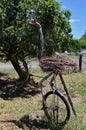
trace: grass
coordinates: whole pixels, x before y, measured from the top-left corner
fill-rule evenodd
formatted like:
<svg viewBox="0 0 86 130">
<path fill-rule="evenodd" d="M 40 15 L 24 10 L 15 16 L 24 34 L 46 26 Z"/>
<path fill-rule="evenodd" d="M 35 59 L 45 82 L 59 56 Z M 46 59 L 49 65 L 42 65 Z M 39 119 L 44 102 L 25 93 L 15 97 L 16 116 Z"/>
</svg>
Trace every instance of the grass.
<svg viewBox="0 0 86 130">
<path fill-rule="evenodd" d="M 11 86 L 4 86 L 4 88 L 2 88 L 0 85 L 0 130 L 22 130 L 45 130 L 49 129 L 54 130 L 86 130 L 86 73 L 82 73 L 74 73 L 69 75 L 64 75 L 64 78 L 71 94 L 74 105 L 75 108 L 77 113 L 77 117 L 74 116 L 72 110 L 71 113 L 71 117 L 68 123 L 62 129 L 59 125 L 58 127 L 54 124 L 52 124 L 46 120 L 43 112 L 41 109 L 42 100 L 40 92 L 40 88 L 34 88 L 32 87 L 34 86 L 30 86 L 31 88 L 30 90 L 29 87 L 27 87 L 28 91 L 28 95 L 25 90 L 25 94 L 21 91 L 18 92 L 22 94 L 16 95 L 11 98 L 6 98 L 8 99 L 3 98 L 2 93 L 2 89 L 3 89 L 3 93 L 5 93 L 6 87 L 13 87 Z M 3 76 L 3 80 L 4 79 L 10 76 L 12 77 L 10 78 L 17 78 L 18 76 L 14 70 L 13 69 L 7 70 L 9 69 L 2 69 L 1 71 L 0 69 L 1 79 Z M 42 70 L 38 69 L 32 69 L 31 71 L 33 74 L 41 76 L 45 75 L 46 74 L 40 71 Z M 36 77 L 34 77 L 36 82 L 39 82 L 40 79 Z M 60 83 L 59 78 L 57 78 L 59 86 L 61 86 L 61 81 Z M 44 117 L 42 121 L 41 117 Z M 16 87 L 14 86 L 13 86 L 14 88 Z M 11 90 L 10 88 L 9 92 Z M 46 89 L 47 91 L 47 86 Z M 35 89 L 35 91 L 33 90 Z M 27 96 L 25 95 L 27 94 Z M 63 93 L 63 90 L 62 91 Z"/>
<path fill-rule="evenodd" d="M 68 80 L 66 75 L 64 78 L 67 80 L 67 83 L 69 79 L 69 85 L 70 86 L 69 90 L 71 90 L 71 94 L 74 101 L 75 100 L 76 99 L 77 100 L 73 102 L 75 103 L 74 104 L 77 114 L 77 117 L 75 117 L 72 115 L 70 120 L 66 126 L 64 130 L 85 130 L 86 128 L 86 113 L 85 115 L 86 111 L 86 83 L 85 78 L 86 80 L 86 74 L 84 73 L 77 73 L 70 75 L 70 76 Z M 73 96 L 75 96 L 75 99 L 74 99 Z"/>
</svg>

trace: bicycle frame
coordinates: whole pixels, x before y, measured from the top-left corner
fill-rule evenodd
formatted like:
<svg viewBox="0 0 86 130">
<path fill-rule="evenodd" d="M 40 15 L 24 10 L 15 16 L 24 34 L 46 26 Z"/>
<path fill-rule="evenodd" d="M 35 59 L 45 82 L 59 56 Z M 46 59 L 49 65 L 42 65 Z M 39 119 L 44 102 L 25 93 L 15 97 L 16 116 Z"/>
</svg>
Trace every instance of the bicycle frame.
<svg viewBox="0 0 86 130">
<path fill-rule="evenodd" d="M 57 74 L 56 74 L 52 72 L 50 73 L 41 79 L 43 80 L 40 81 L 40 85 L 42 97 L 43 101 L 46 100 L 44 98 L 45 94 L 44 89 L 43 82 L 47 80 L 50 76 L 51 78 L 50 82 L 49 83 L 51 88 L 54 94 L 56 92 L 54 91 L 59 91 L 61 93 L 58 88 L 57 89 L 56 78 Z M 54 80 L 54 84 L 53 82 Z M 53 77 L 51 77 L 51 76 L 52 76 Z M 61 95 L 62 95 L 63 94 L 61 94 Z"/>
<path fill-rule="evenodd" d="M 52 74 L 52 72 L 50 73 L 44 77 L 42 79 L 40 82 L 40 87 L 43 100 L 44 100 L 44 95 L 45 95 L 43 86 L 43 82 L 49 78 Z"/>
</svg>

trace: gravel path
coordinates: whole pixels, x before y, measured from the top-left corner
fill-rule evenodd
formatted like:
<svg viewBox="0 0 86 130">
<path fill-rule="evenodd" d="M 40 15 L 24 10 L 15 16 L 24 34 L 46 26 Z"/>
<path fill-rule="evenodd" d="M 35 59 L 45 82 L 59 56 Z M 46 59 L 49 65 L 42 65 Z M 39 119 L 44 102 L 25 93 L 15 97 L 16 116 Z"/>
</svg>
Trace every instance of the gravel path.
<svg viewBox="0 0 86 130">
<path fill-rule="evenodd" d="M 0 69 L 4 68 L 8 69 L 6 68 L 13 68 L 12 64 L 9 62 L 7 63 L 0 63 Z M 39 68 L 39 64 L 38 61 L 32 61 L 31 63 L 31 67 L 34 68 Z M 86 57 L 84 57 L 83 60 L 82 64 L 82 68 L 86 68 Z M 78 66 L 78 63 L 79 65 L 78 60 L 74 60 L 77 64 Z M 28 66 L 29 67 L 30 67 L 29 63 Z"/>
<path fill-rule="evenodd" d="M 9 68 L 11 69 L 12 68 L 13 68 L 12 64 L 10 62 L 8 63 L 0 63 L 0 69 L 7 68 L 5 69 Z M 39 68 L 39 63 L 37 62 L 32 62 L 31 65 L 32 68 Z M 29 67 L 30 67 L 29 63 L 28 66 Z"/>
</svg>

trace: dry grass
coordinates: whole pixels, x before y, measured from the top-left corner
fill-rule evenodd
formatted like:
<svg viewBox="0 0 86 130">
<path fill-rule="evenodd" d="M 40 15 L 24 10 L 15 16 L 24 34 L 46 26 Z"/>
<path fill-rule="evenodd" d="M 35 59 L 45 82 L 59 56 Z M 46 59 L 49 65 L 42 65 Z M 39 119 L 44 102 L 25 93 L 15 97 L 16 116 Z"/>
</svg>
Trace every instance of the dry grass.
<svg viewBox="0 0 86 130">
<path fill-rule="evenodd" d="M 38 86 L 38 83 L 40 79 L 36 77 L 34 77 L 37 84 L 34 87 L 32 84 L 28 84 L 17 82 L 16 83 L 14 82 L 6 84 L 6 81 L 15 81 L 15 78 L 17 78 L 17 75 L 15 71 L 13 70 L 0 70 L 0 130 L 48 130 L 46 129 L 50 130 L 50 126 L 49 122 L 46 126 L 46 124 L 44 121 L 44 114 L 42 110 L 41 111 L 42 104 L 42 100 L 40 90 L 40 88 L 36 86 Z M 66 130 L 86 130 L 86 88 L 86 74 L 82 72 L 83 73 L 77 73 L 68 75 L 64 75 L 64 78 L 71 94 L 74 104 L 75 108 L 77 112 L 77 117 L 74 117 L 73 113 L 71 111 L 71 118 L 67 125 L 63 128 L 61 129 Z M 33 74 L 41 76 L 46 75 L 39 69 L 35 69 L 31 70 Z M 61 91 L 64 92 L 61 85 L 59 78 L 57 78 Z M 53 125 L 53 130 L 56 130 Z M 45 87 L 45 90 L 47 91 L 47 87 Z M 46 86 L 47 83 L 45 81 L 45 86 Z M 12 77 L 9 77 L 9 73 L 10 75 Z M 3 81 L 4 83 L 1 82 Z"/>
</svg>

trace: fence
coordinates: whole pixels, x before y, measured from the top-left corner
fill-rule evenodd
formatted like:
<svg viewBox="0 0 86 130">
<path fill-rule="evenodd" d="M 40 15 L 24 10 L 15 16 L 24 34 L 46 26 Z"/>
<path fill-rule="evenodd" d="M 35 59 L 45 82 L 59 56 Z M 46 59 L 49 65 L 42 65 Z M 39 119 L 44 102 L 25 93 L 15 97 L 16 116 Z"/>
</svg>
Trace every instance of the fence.
<svg viewBox="0 0 86 130">
<path fill-rule="evenodd" d="M 82 54 L 80 54 L 79 57 L 79 71 L 83 71 L 81 70 L 86 69 L 86 56 Z"/>
</svg>

